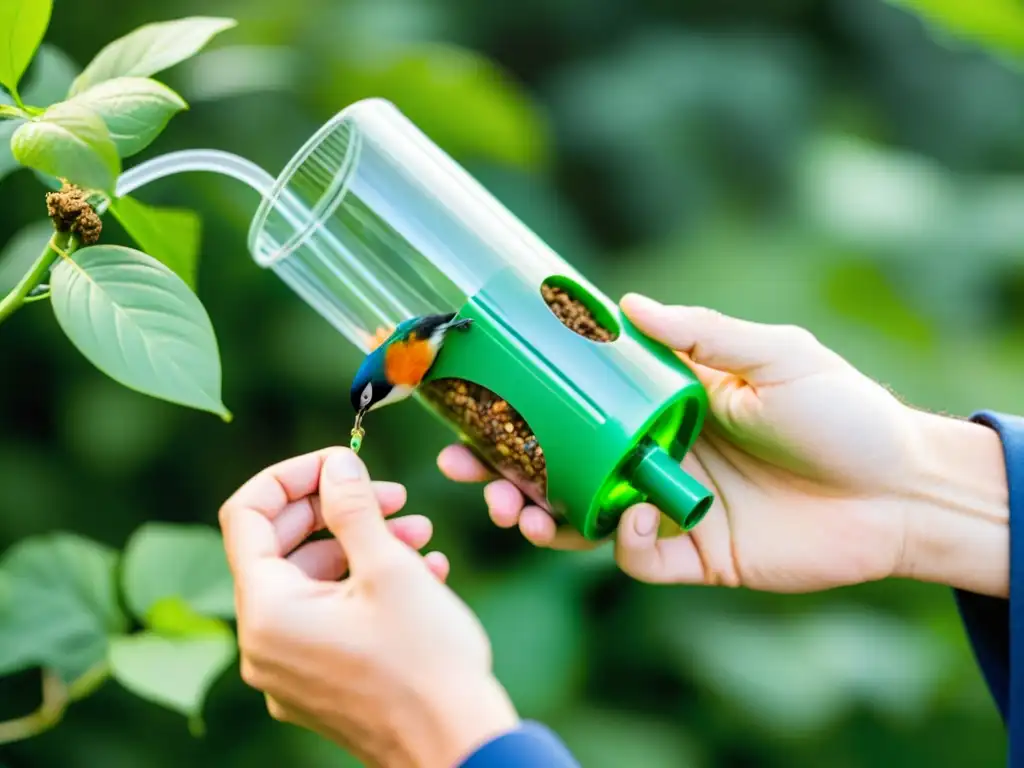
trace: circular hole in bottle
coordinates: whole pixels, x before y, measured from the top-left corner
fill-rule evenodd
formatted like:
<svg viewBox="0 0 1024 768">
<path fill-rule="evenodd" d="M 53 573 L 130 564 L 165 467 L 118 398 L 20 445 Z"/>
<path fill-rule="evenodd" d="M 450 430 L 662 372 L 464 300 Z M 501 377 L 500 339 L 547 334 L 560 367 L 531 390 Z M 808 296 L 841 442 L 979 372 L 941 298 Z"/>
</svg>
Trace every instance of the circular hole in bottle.
<svg viewBox="0 0 1024 768">
<path fill-rule="evenodd" d="M 424 383 L 421 387 L 422 396 L 442 415 L 457 427 L 468 439 L 472 445 L 493 468 L 516 485 L 537 504 L 547 507 L 547 476 L 545 455 L 536 436 L 525 420 L 511 404 L 487 388 L 469 381 L 457 378 L 443 378 Z"/>
<path fill-rule="evenodd" d="M 619 324 L 607 307 L 576 282 L 564 276 L 552 276 L 545 280 L 541 287 L 541 294 L 548 307 L 564 326 L 575 333 L 594 342 L 605 343 L 615 341 L 620 334 Z"/>
</svg>

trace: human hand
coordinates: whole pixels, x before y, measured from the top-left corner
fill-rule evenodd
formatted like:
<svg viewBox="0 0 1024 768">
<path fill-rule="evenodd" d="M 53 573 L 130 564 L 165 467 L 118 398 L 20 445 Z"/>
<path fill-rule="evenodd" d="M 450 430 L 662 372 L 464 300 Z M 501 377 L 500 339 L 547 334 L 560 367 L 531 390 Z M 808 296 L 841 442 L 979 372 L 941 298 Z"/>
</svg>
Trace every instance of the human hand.
<svg viewBox="0 0 1024 768">
<path fill-rule="evenodd" d="M 490 643 L 474 614 L 443 583 L 450 566 L 441 553 L 418 554 L 433 535 L 429 520 L 419 515 L 384 520 L 401 509 L 407 496 L 402 485 L 370 482 L 364 464 L 348 449 L 332 448 L 287 460 L 263 471 L 243 485 L 220 509 L 220 519 L 235 585 L 242 678 L 265 694 L 271 716 L 315 731 L 350 750 L 368 766 L 450 768 L 491 738 L 516 726 L 518 718 L 502 687 L 493 676 Z M 310 534 L 325 527 L 335 537 L 303 543 Z"/>
<path fill-rule="evenodd" d="M 682 466 L 715 493 L 715 504 L 703 520 L 686 535 L 644 503 L 625 513 L 616 533 L 616 559 L 624 572 L 642 581 L 717 584 L 781 592 L 804 592 L 896 576 L 936 581 L 989 594 L 1006 594 L 1008 566 L 1007 489 L 999 436 L 986 427 L 913 410 L 800 328 L 751 323 L 697 307 L 668 307 L 635 294 L 623 298 L 622 310 L 642 332 L 676 350 L 707 388 L 711 410 L 703 432 Z M 492 521 L 502 527 L 518 526 L 526 538 L 540 547 L 579 548 L 595 546 L 570 529 L 556 530 L 555 521 L 537 506 L 524 505 L 523 495 L 507 480 L 494 480 L 484 490 Z M 469 483 L 491 479 L 488 471 L 462 446 L 449 446 L 439 456 L 439 467 L 452 479 Z M 660 539 L 659 529 L 674 534 Z"/>
</svg>

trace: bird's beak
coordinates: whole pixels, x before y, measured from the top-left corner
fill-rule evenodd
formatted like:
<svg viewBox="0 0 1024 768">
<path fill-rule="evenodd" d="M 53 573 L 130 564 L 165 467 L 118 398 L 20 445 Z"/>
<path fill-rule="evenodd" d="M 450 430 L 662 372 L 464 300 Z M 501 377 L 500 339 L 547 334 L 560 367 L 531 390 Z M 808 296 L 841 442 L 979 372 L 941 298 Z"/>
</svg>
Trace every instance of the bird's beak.
<svg viewBox="0 0 1024 768">
<path fill-rule="evenodd" d="M 361 429 L 361 423 L 368 409 L 364 407 L 365 408 L 360 408 L 356 415 L 355 420 L 354 429 Z"/>
</svg>

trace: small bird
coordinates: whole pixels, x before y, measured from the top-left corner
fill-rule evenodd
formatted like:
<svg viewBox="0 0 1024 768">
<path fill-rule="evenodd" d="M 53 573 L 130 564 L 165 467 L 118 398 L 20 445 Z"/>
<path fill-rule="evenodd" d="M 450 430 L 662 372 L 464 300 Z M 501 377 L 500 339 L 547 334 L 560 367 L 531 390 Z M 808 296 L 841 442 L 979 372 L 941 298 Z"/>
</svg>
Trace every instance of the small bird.
<svg viewBox="0 0 1024 768">
<path fill-rule="evenodd" d="M 367 412 L 408 398 L 420 384 L 432 366 L 448 332 L 452 330 L 467 330 L 472 323 L 472 318 L 456 319 L 457 313 L 418 316 L 401 322 L 362 362 L 354 378 L 350 393 L 351 404 L 357 413 L 353 435 L 358 432 L 361 437 L 361 421 Z"/>
</svg>

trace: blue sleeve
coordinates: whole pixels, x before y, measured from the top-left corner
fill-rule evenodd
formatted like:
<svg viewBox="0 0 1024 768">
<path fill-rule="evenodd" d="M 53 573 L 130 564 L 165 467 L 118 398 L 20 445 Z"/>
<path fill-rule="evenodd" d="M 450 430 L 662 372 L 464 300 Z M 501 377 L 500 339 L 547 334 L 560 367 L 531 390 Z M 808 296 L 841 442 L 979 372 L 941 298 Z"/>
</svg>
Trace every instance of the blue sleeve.
<svg viewBox="0 0 1024 768">
<path fill-rule="evenodd" d="M 1010 518 L 1010 555 L 1009 596 L 1007 600 L 956 590 L 955 597 L 974 652 L 985 680 L 1007 728 L 1009 739 L 1009 766 L 1024 765 L 1024 601 L 1024 536 L 1014 536 L 1014 519 L 1024 514 L 1024 418 L 983 411 L 972 416 L 971 420 L 998 431 L 1003 447 L 1008 483 Z"/>
<path fill-rule="evenodd" d="M 538 723 L 524 722 L 519 728 L 502 735 L 483 746 L 462 763 L 459 768 L 579 768 L 579 765 L 568 750 L 551 731 Z"/>
</svg>

